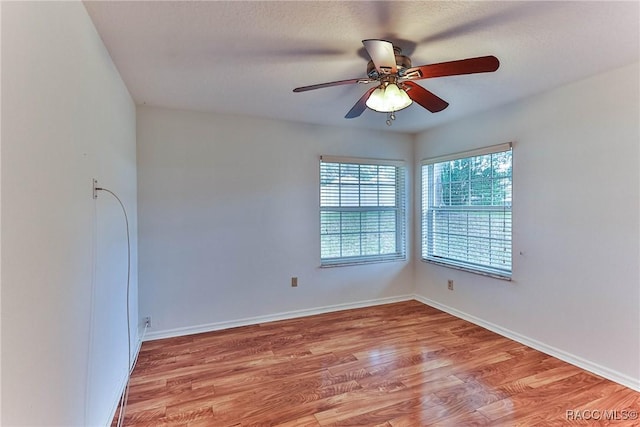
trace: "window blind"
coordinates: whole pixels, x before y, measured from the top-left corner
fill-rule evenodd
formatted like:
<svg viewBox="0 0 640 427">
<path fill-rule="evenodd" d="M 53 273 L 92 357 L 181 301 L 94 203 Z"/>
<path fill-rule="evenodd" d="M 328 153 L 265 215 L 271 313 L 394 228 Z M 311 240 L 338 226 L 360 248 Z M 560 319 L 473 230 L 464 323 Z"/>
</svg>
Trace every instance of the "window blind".
<svg viewBox="0 0 640 427">
<path fill-rule="evenodd" d="M 503 144 L 457 155 L 425 160 L 422 165 L 422 259 L 446 265 L 504 278 L 511 277 L 512 199 L 512 153 L 510 144 Z"/>
<path fill-rule="evenodd" d="M 405 259 L 406 254 L 405 247 L 406 210 L 405 205 L 405 169 L 400 161 L 393 161 L 341 158 L 322 156 L 320 166 L 320 217 L 321 265 L 326 266 Z"/>
</svg>

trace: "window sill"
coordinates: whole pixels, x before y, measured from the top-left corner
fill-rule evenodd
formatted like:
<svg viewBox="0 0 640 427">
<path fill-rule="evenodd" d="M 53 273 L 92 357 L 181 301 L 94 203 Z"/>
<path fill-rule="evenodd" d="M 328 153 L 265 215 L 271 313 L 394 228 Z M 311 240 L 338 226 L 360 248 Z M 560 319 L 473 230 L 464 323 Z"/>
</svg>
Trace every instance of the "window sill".
<svg viewBox="0 0 640 427">
<path fill-rule="evenodd" d="M 383 259 L 369 260 L 360 260 L 348 261 L 348 260 L 322 264 L 318 267 L 323 268 L 329 268 L 351 266 L 365 265 L 392 262 L 407 261 L 407 257 L 396 257 L 394 258 Z"/>
</svg>

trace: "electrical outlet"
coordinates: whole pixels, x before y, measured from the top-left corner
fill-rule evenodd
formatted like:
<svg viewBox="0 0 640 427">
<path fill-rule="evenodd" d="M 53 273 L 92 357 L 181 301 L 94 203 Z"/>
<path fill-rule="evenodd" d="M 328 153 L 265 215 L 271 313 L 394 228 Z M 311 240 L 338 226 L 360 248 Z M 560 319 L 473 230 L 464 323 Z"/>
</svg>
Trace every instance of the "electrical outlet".
<svg viewBox="0 0 640 427">
<path fill-rule="evenodd" d="M 97 199 L 98 195 L 97 194 L 98 189 L 97 191 L 98 182 L 96 179 L 92 179 L 92 189 L 93 199 Z"/>
<path fill-rule="evenodd" d="M 454 284 L 453 280 L 448 280 L 447 284 L 448 290 L 454 291 L 452 290 L 454 290 Z"/>
<path fill-rule="evenodd" d="M 145 327 L 151 328 L 152 324 L 151 323 L 151 316 L 148 316 L 144 318 L 144 321 Z"/>
<path fill-rule="evenodd" d="M 297 287 L 298 285 L 298 278 L 296 277 L 292 277 L 291 280 L 291 287 Z"/>
</svg>

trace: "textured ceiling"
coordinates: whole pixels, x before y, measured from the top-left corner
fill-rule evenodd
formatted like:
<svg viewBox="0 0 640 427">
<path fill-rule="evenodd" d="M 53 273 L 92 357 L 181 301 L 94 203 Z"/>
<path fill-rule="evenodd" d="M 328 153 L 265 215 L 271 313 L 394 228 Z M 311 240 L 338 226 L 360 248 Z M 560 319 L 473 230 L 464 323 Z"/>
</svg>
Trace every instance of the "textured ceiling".
<svg viewBox="0 0 640 427">
<path fill-rule="evenodd" d="M 637 61 L 640 56 L 640 2 L 566 2 L 445 1 L 345 2 L 149 1 L 84 1 L 88 11 L 136 103 L 174 108 L 274 118 L 300 122 L 408 132 L 414 132 Z M 369 86 L 361 85 L 338 86 L 301 93 L 292 93 L 294 87 L 365 76 L 368 59 L 360 41 L 369 38 L 386 39 L 401 47 L 412 58 L 413 66 L 494 54 L 502 64 L 497 72 L 423 80 L 419 83 L 451 104 L 446 110 L 433 114 L 415 104 L 397 114 L 397 120 L 390 129 L 385 124 L 386 115 L 367 110 L 359 118 L 348 120 L 343 117 Z"/>
</svg>

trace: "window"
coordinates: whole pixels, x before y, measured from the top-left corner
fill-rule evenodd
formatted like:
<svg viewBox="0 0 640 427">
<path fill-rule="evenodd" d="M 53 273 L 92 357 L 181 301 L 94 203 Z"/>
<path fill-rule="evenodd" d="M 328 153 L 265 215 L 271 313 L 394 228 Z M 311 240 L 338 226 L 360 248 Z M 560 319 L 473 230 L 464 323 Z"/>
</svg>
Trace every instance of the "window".
<svg viewBox="0 0 640 427">
<path fill-rule="evenodd" d="M 320 212 L 321 266 L 328 266 L 405 259 L 405 172 L 403 162 L 366 159 L 338 158 L 322 156 L 320 166 Z"/>
<path fill-rule="evenodd" d="M 422 259 L 428 261 L 503 278 L 511 278 L 512 202 L 512 159 L 511 144 L 508 143 L 460 154 L 423 161 L 422 170 Z"/>
</svg>

